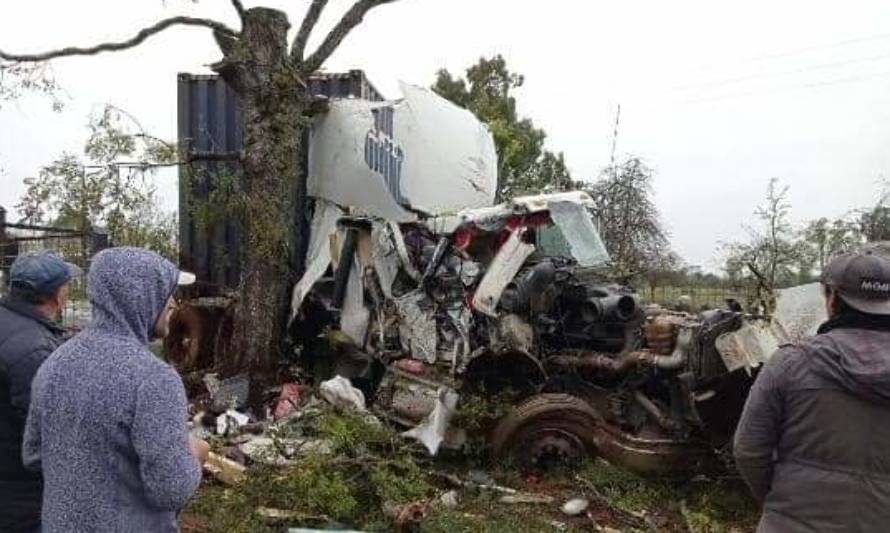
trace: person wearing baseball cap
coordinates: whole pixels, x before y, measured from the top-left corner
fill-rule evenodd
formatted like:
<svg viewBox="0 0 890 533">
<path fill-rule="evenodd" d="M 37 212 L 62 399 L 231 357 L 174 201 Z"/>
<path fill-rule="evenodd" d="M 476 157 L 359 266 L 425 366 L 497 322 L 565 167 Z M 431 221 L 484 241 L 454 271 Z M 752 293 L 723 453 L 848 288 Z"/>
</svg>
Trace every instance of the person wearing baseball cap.
<svg viewBox="0 0 890 533">
<path fill-rule="evenodd" d="M 890 383 L 890 258 L 867 249 L 834 258 L 825 268 L 821 278 L 828 318 L 816 335 L 795 345 L 784 346 L 768 360 L 754 382 L 736 431 L 734 453 L 739 472 L 763 507 L 758 532 L 847 531 L 885 531 L 890 523 Z"/>
<path fill-rule="evenodd" d="M 21 444 L 30 401 L 31 383 L 40 366 L 62 342 L 64 331 L 55 321 L 67 300 L 70 280 L 82 274 L 81 270 L 54 252 L 42 251 L 19 255 L 12 264 L 10 271 L 8 293 L 0 302 L 0 531 L 34 531 L 39 529 L 42 485 L 40 476 L 25 469 L 21 457 Z"/>
</svg>

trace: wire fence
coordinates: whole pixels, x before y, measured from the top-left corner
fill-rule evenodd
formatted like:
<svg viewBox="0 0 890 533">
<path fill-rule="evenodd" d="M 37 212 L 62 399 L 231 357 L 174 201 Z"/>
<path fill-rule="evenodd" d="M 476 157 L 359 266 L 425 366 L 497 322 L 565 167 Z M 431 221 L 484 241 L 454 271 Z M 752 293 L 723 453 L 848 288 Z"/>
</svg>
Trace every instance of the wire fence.
<svg viewBox="0 0 890 533">
<path fill-rule="evenodd" d="M 89 306 L 86 296 L 86 277 L 92 256 L 109 245 L 107 235 L 99 232 L 91 231 L 82 231 L 65 228 L 6 222 L 6 210 L 0 207 L 0 294 L 7 293 L 10 268 L 17 257 L 22 254 L 31 252 L 49 250 L 59 253 L 65 260 L 78 266 L 83 273 L 70 281 L 69 299 L 61 314 L 61 322 L 64 326 L 76 329 L 86 324 L 89 320 Z"/>
<path fill-rule="evenodd" d="M 752 289 L 743 287 L 735 288 L 730 287 L 658 286 L 653 289 L 648 287 L 641 290 L 640 295 L 645 303 L 654 303 L 669 307 L 685 307 L 684 300 L 688 301 L 689 310 L 694 311 L 725 307 L 727 299 L 734 299 L 744 306 L 755 296 Z"/>
</svg>

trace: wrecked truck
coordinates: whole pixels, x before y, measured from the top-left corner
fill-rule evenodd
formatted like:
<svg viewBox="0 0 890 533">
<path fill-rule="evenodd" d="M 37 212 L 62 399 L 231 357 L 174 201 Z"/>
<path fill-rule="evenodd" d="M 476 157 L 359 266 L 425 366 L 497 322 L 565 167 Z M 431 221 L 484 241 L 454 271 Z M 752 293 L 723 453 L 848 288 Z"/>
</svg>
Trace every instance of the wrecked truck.
<svg viewBox="0 0 890 533">
<path fill-rule="evenodd" d="M 723 308 L 692 315 L 644 305 L 632 289 L 610 281 L 605 271 L 609 256 L 597 231 L 591 198 L 579 191 L 521 197 L 493 206 L 497 164 L 491 133 L 476 118 L 425 89 L 403 85 L 404 99 L 386 102 L 360 71 L 313 76 L 309 85 L 318 98 L 327 99 L 327 111 L 314 118 L 301 159 L 308 178 L 294 217 L 296 270 L 302 274 L 293 289 L 289 333 L 294 355 L 316 383 L 340 374 L 360 389 L 376 413 L 402 426 L 432 452 L 466 443 L 460 412 L 476 399 L 499 399 L 501 408 L 480 431 L 491 453 L 529 470 L 596 455 L 642 473 L 680 475 L 721 467 L 756 368 L 791 334 L 783 324 Z M 166 346 L 170 359 L 183 371 L 208 367 L 227 342 L 239 275 L 238 226 L 232 220 L 200 225 L 187 208 L 180 210 L 181 265 L 199 275 L 193 294 L 174 319 Z M 212 199 L 218 176 L 232 165 L 225 158 L 240 149 L 240 121 L 232 92 L 216 76 L 180 76 L 180 143 L 204 172 L 203 179 L 180 180 L 182 205 L 194 196 Z"/>
<path fill-rule="evenodd" d="M 423 426 L 425 432 L 439 431 L 435 445 L 447 445 L 461 429 L 442 422 L 442 415 L 462 403 L 473 397 L 509 397 L 512 407 L 487 430 L 488 445 L 496 457 L 508 458 L 525 470 L 596 455 L 644 474 L 682 475 L 720 467 L 757 366 L 780 342 L 770 322 L 753 320 L 734 310 L 713 310 L 696 315 L 643 306 L 632 289 L 610 282 L 603 271 L 609 257 L 596 228 L 592 202 L 586 193 L 578 191 L 516 198 L 508 203 L 402 224 L 372 217 L 350 216 L 331 205 L 334 214 L 317 211 L 313 231 L 324 250 L 310 258 L 308 272 L 325 273 L 303 278 L 294 288 L 292 329 L 309 367 L 348 377 L 366 393 L 378 414 L 406 427 Z M 435 418 L 441 427 L 428 427 Z"/>
</svg>

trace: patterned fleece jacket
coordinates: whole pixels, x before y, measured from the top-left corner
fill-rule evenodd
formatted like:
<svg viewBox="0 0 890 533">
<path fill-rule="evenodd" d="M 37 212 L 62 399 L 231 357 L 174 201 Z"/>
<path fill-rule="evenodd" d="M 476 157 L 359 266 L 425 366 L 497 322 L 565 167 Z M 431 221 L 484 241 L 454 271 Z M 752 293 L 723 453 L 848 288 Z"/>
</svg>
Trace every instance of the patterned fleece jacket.
<svg viewBox="0 0 890 533">
<path fill-rule="evenodd" d="M 44 473 L 43 532 L 119 532 L 178 531 L 177 514 L 201 482 L 201 467 L 189 450 L 187 431 L 187 403 L 182 381 L 174 369 L 153 355 L 147 348 L 156 321 L 177 284 L 178 270 L 173 264 L 153 253 L 136 248 L 113 248 L 96 255 L 88 276 L 88 292 L 94 318 L 90 326 L 54 352 L 40 369 L 32 385 L 32 398 L 22 451 L 25 466 Z"/>
</svg>

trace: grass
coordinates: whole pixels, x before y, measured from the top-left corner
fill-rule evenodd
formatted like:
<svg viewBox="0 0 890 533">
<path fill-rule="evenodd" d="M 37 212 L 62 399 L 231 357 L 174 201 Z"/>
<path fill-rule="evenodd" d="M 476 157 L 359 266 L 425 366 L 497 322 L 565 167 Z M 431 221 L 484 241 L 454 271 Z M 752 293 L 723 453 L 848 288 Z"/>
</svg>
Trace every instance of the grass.
<svg viewBox="0 0 890 533">
<path fill-rule="evenodd" d="M 476 531 L 507 532 L 555 531 L 590 531 L 594 522 L 620 530 L 629 530 L 622 513 L 643 513 L 654 520 L 659 531 L 728 532 L 753 530 L 758 514 L 752 499 L 738 486 L 719 481 L 676 483 L 641 478 L 597 459 L 539 477 L 522 475 L 505 464 L 488 464 L 486 470 L 496 483 L 524 492 L 553 496 L 553 504 L 502 504 L 500 492 L 472 487 L 455 487 L 435 471 L 453 473 L 463 479 L 484 460 L 454 454 L 431 460 L 415 443 L 405 441 L 394 430 L 361 414 L 322 409 L 288 430 L 303 437 L 326 439 L 331 445 L 334 454 L 306 454 L 287 467 L 251 466 L 247 480 L 238 487 L 227 487 L 207 479 L 184 513 L 184 532 L 281 532 L 286 526 L 322 528 L 348 527 L 368 531 L 393 531 L 394 512 L 404 505 L 420 501 L 427 514 L 415 529 L 430 532 L 465 532 Z M 591 517 L 567 517 L 559 509 L 568 499 L 581 496 L 592 499 Z M 458 506 L 449 509 L 437 503 L 440 495 L 451 488 L 458 490 Z M 262 517 L 257 511 L 261 506 L 291 513 L 287 519 Z M 605 497 L 608 503 L 597 502 L 597 494 Z M 278 437 L 287 436 L 287 428 Z"/>
</svg>

